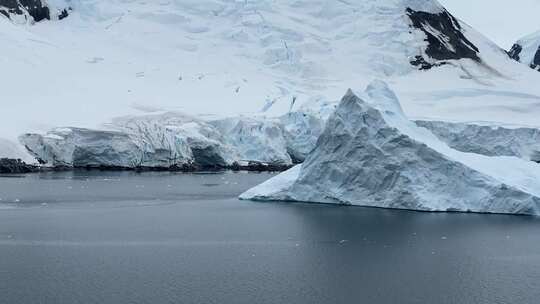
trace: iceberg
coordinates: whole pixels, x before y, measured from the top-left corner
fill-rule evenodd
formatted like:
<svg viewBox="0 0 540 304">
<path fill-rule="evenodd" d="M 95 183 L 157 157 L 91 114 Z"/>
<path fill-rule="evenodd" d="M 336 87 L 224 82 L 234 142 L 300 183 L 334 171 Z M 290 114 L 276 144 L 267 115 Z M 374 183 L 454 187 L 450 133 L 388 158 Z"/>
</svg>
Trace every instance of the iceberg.
<svg viewBox="0 0 540 304">
<path fill-rule="evenodd" d="M 313 151 L 308 155 L 304 163 L 295 167 L 240 195 L 241 199 L 264 201 L 285 201 L 341 204 L 428 211 L 452 211 L 540 215 L 540 168 L 537 164 L 517 157 L 493 156 L 462 152 L 451 148 L 428 130 L 418 126 L 404 115 L 397 97 L 383 81 L 373 81 L 362 94 L 356 94 L 349 90 L 329 120 Z"/>
</svg>

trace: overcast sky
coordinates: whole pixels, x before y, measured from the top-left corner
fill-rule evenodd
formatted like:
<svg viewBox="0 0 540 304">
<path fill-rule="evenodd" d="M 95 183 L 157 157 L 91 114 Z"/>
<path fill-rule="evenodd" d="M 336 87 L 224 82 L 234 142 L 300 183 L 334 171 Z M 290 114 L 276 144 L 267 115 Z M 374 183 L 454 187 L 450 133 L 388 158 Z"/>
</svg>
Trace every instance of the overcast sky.
<svg viewBox="0 0 540 304">
<path fill-rule="evenodd" d="M 443 0 L 439 0 L 447 9 L 457 17 L 470 25 L 497 43 L 502 47 L 507 49 L 518 39 L 533 32 L 540 30 L 540 20 L 537 15 L 540 10 L 540 0 Z"/>
</svg>

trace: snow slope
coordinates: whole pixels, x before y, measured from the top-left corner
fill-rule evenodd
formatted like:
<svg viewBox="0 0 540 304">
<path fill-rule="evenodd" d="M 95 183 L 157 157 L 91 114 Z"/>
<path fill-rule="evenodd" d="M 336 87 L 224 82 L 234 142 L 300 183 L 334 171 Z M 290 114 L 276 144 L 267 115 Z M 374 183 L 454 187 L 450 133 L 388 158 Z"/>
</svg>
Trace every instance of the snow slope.
<svg viewBox="0 0 540 304">
<path fill-rule="evenodd" d="M 0 138 L 0 158 L 20 159 L 26 162 L 30 163 L 34 163 L 34 158 L 29 154 L 16 142 Z"/>
<path fill-rule="evenodd" d="M 241 115 L 249 117 L 275 117 L 300 108 L 320 114 L 339 99 L 347 88 L 367 85 L 373 78 L 381 78 L 393 85 L 409 118 L 433 120 L 539 126 L 540 89 L 535 85 L 540 76 L 508 58 L 503 50 L 469 27 L 448 15 L 438 2 L 430 0 L 297 0 L 256 1 L 202 0 L 137 1 L 125 0 L 48 0 L 54 8 L 73 7 L 68 18 L 51 21 L 45 20 L 35 24 L 18 24 L 0 16 L 0 65 L 0 83 L 4 91 L 0 102 L 3 114 L 0 137 L 15 140 L 21 133 L 43 133 L 57 127 L 96 128 L 116 117 L 128 115 L 133 116 L 178 111 L 212 120 Z M 425 71 L 411 64 L 419 55 L 430 64 L 447 63 Z M 417 16 L 434 22 L 417 22 L 422 28 L 414 28 L 410 15 L 421 11 L 428 12 Z M 462 49 L 461 44 L 475 50 L 469 58 L 450 52 Z M 442 34 L 436 26 L 442 19 L 451 31 Z M 429 47 L 432 43 L 446 51 L 438 55 Z M 428 33 L 436 38 L 429 41 Z"/>
<path fill-rule="evenodd" d="M 490 157 L 478 154 L 460 152 L 449 147 L 426 129 L 417 126 L 405 117 L 397 98 L 384 82 L 374 81 L 362 95 L 349 91 L 327 123 L 326 127 L 317 144 L 304 163 L 242 194 L 241 199 L 293 201 L 344 204 L 432 211 L 465 211 L 540 215 L 540 165 L 515 157 Z"/>
<path fill-rule="evenodd" d="M 505 49 L 509 48 L 514 44 L 516 37 L 522 37 L 528 30 L 526 29 L 533 29 L 538 27 L 538 23 L 536 20 L 536 12 L 540 10 L 540 2 L 536 0 L 519 0 L 510 2 L 504 1 L 482 0 L 468 1 L 470 0 L 439 0 L 443 5 L 461 19 L 490 38 Z"/>
</svg>

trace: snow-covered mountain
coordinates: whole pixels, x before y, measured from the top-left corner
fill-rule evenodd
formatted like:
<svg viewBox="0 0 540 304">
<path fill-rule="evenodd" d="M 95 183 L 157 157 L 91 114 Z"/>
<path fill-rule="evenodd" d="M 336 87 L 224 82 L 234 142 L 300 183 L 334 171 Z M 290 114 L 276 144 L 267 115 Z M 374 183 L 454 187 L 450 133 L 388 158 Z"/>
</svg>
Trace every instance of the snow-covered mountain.
<svg viewBox="0 0 540 304">
<path fill-rule="evenodd" d="M 2 68 L 0 82 L 6 89 L 0 102 L 4 113 L 0 136 L 13 140 L 22 133 L 43 133 L 56 127 L 69 127 L 114 131 L 103 125 L 120 116 L 158 115 L 172 111 L 187 113 L 207 121 L 224 119 L 242 114 L 259 119 L 278 117 L 288 112 L 313 113 L 318 117 L 326 117 L 346 89 L 365 85 L 378 77 L 390 83 L 400 98 L 406 115 L 414 119 L 538 126 L 540 90 L 535 84 L 540 76 L 509 58 L 503 50 L 453 16 L 435 0 L 364 0 L 344 1 L 332 0 L 288 1 L 177 0 L 161 1 L 98 0 L 48 0 L 47 5 L 58 11 L 70 7 L 69 16 L 60 20 L 43 20 L 35 24 L 14 22 L 14 18 L 0 18 L 0 29 Z"/>
<path fill-rule="evenodd" d="M 512 47 L 508 53 L 511 58 L 517 61 L 527 65 L 531 68 L 538 71 L 540 70 L 540 32 L 535 32 L 517 41 Z"/>
</svg>

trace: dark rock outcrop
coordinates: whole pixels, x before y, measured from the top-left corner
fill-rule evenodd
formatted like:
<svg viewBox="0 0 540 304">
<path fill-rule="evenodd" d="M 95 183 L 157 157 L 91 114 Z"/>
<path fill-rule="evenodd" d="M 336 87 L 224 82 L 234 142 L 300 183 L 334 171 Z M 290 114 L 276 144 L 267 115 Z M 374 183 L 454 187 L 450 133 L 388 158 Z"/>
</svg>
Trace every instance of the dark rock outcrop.
<svg viewBox="0 0 540 304">
<path fill-rule="evenodd" d="M 540 46 L 539 48 L 536 52 L 532 62 L 531 62 L 529 66 L 533 69 L 538 70 L 540 70 Z"/>
<path fill-rule="evenodd" d="M 39 171 L 39 168 L 35 166 L 26 164 L 26 163 L 19 159 L 13 159 L 1 158 L 0 161 L 0 173 L 4 174 L 9 173 L 28 173 L 35 172 Z"/>
<path fill-rule="evenodd" d="M 11 19 L 12 15 L 21 15 L 28 19 L 29 18 L 33 19 L 33 21 L 38 22 L 43 20 L 47 20 L 56 19 L 61 20 L 69 16 L 70 8 L 66 8 L 52 13 L 50 8 L 44 1 L 40 0 L 0 0 L 0 14 L 1 14 Z"/>
<path fill-rule="evenodd" d="M 63 9 L 58 15 L 58 19 L 61 20 L 67 18 L 69 15 L 68 10 L 72 10 L 70 9 Z"/>
<path fill-rule="evenodd" d="M 28 15 L 32 17 L 34 21 L 38 22 L 45 19 L 50 20 L 50 11 L 48 7 L 40 0 L 0 0 L 0 12 L 4 15 L 9 18 L 11 14 L 22 15 Z"/>
<path fill-rule="evenodd" d="M 448 60 L 471 59 L 478 62 L 482 62 L 479 56 L 479 49 L 463 35 L 463 30 L 458 20 L 447 11 L 445 10 L 438 13 L 433 13 L 420 11 L 416 11 L 410 8 L 406 8 L 406 13 L 410 20 L 412 28 L 422 31 L 426 36 L 427 47 L 424 54 L 418 55 L 411 62 L 412 65 L 417 66 L 421 69 L 427 69 L 444 64 Z"/>
<path fill-rule="evenodd" d="M 532 47 L 525 45 L 521 45 L 528 42 L 520 41 L 513 45 L 511 49 L 507 53 L 510 58 L 521 63 L 526 64 L 531 68 L 535 70 L 540 71 L 540 47 Z M 535 56 L 531 56 L 533 51 Z M 533 59 L 527 59 L 532 58 Z"/>
<path fill-rule="evenodd" d="M 428 70 L 434 67 L 435 67 L 447 64 L 448 63 L 444 62 L 430 63 L 425 60 L 423 56 L 419 55 L 418 55 L 414 57 L 416 58 L 415 59 L 410 61 L 410 64 L 417 67 L 421 70 Z"/>
<path fill-rule="evenodd" d="M 509 52 L 507 52 L 509 57 L 519 62 L 520 60 L 520 56 L 523 49 L 523 48 L 519 43 L 518 45 L 517 43 L 513 45 Z"/>
</svg>

